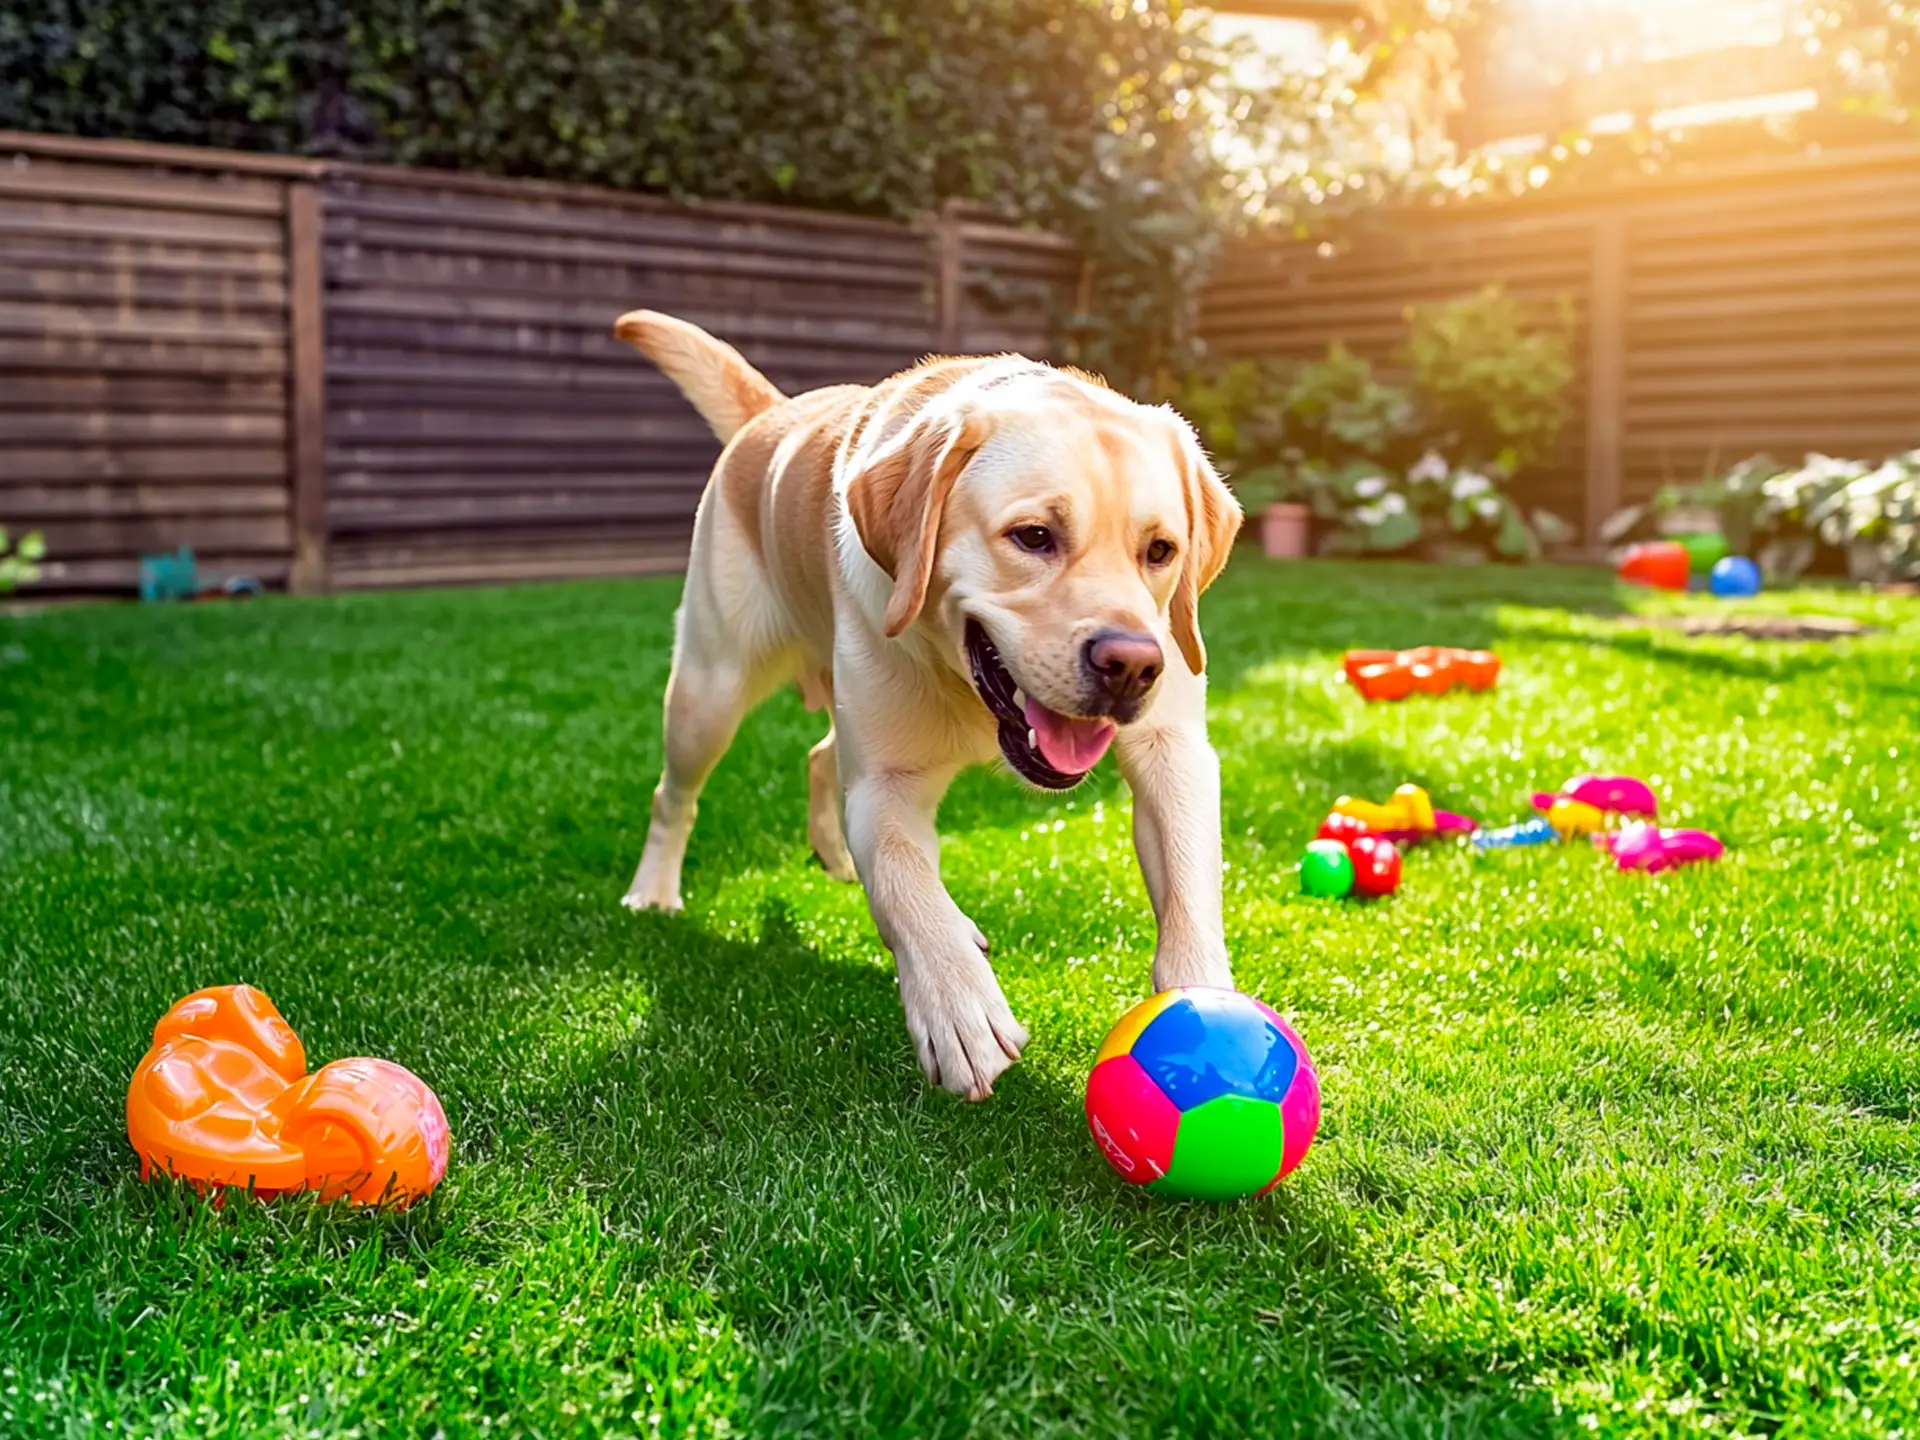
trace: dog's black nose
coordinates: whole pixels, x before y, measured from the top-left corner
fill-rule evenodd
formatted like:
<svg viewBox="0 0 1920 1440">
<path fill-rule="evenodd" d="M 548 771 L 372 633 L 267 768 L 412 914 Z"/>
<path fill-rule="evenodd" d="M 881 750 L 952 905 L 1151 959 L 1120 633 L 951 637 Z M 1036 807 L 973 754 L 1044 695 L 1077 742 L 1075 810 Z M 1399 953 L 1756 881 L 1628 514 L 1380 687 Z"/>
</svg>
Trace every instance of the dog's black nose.
<svg viewBox="0 0 1920 1440">
<path fill-rule="evenodd" d="M 1083 654 L 1083 664 L 1098 688 L 1118 704 L 1129 704 L 1143 698 L 1157 681 L 1165 662 L 1162 648 L 1150 635 L 1120 630 L 1104 630 L 1087 641 Z"/>
</svg>

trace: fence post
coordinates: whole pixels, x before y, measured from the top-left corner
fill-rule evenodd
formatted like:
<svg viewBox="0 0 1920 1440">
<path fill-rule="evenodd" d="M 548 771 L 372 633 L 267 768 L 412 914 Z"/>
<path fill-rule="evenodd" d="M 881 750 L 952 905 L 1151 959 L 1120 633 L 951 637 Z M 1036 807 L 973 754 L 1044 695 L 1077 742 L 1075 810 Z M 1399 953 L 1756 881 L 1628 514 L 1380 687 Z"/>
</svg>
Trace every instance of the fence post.
<svg viewBox="0 0 1920 1440">
<path fill-rule="evenodd" d="M 1597 553 L 1603 547 L 1599 528 L 1620 507 L 1623 487 L 1623 434 L 1625 426 L 1625 385 L 1627 245 L 1625 217 L 1621 210 L 1604 210 L 1595 215 L 1588 296 L 1589 349 L 1588 353 L 1584 525 L 1586 544 Z"/>
<path fill-rule="evenodd" d="M 329 584 L 325 442 L 324 261 L 320 186 L 311 181 L 294 181 L 285 188 L 288 290 L 288 450 L 293 551 L 288 590 L 298 594 L 325 593 Z"/>
<path fill-rule="evenodd" d="M 959 200 L 950 199 L 942 204 L 935 223 L 936 301 L 936 332 L 938 347 L 943 354 L 956 355 L 962 352 L 964 342 L 965 244 Z"/>
</svg>

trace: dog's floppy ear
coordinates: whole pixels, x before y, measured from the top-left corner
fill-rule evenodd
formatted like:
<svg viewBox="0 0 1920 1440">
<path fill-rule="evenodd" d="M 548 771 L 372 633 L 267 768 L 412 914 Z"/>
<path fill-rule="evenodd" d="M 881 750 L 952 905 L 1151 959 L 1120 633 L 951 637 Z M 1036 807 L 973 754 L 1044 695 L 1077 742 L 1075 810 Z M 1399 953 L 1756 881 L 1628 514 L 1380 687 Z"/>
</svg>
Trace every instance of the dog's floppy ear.
<svg viewBox="0 0 1920 1440">
<path fill-rule="evenodd" d="M 886 636 L 893 639 L 905 631 L 920 614 L 930 585 L 944 510 L 959 474 L 986 438 L 986 425 L 980 418 L 949 412 L 917 418 L 851 477 L 845 491 L 846 504 L 864 550 L 894 580 L 884 619 Z"/>
<path fill-rule="evenodd" d="M 1184 479 L 1189 526 L 1189 540 L 1169 614 L 1171 632 L 1193 674 L 1205 671 L 1206 653 L 1199 629 L 1198 599 L 1224 568 L 1243 520 L 1242 508 L 1212 465 L 1187 421 L 1174 416 L 1179 435 L 1178 448 Z"/>
</svg>

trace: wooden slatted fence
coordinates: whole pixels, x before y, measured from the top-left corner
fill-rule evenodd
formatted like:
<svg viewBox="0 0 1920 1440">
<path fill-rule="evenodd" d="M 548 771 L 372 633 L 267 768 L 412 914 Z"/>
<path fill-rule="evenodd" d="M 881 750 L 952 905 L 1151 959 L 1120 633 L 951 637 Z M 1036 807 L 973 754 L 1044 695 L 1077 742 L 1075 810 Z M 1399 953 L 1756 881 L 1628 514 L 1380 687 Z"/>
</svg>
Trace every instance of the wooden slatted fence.
<svg viewBox="0 0 1920 1440">
<path fill-rule="evenodd" d="M 614 317 L 639 305 L 667 310 L 713 329 L 788 390 L 881 378 L 935 350 L 1020 348 L 1044 354 L 1052 298 L 1074 282 L 1079 263 L 1066 245 L 951 208 L 917 226 L 753 205 L 686 205 L 584 187 L 0 134 L 0 525 L 43 529 L 57 566 L 44 588 L 116 592 L 136 584 L 139 555 L 191 545 L 212 578 L 242 572 L 305 589 L 646 573 L 680 566 L 716 441 L 667 380 L 609 333 Z"/>
<path fill-rule="evenodd" d="M 308 172 L 295 161 L 223 169 L 99 164 L 82 144 L 57 142 L 30 155 L 0 142 L 0 525 L 44 532 L 62 589 L 127 591 L 137 583 L 138 555 L 190 540 L 216 570 L 243 571 L 284 583 L 291 555 L 289 287 L 286 206 L 291 183 Z"/>
<path fill-rule="evenodd" d="M 1496 280 L 1523 297 L 1571 300 L 1579 323 L 1582 372 L 1564 464 L 1536 481 L 1538 498 L 1593 531 L 1618 505 L 1647 498 L 1664 483 L 1696 481 L 1758 451 L 1790 459 L 1812 450 L 1874 459 L 1920 442 L 1920 146 L 1903 145 L 1778 160 L 1668 177 L 1602 194 L 1377 214 L 1341 235 L 1247 245 L 1227 255 L 1204 300 L 1202 329 L 1216 355 L 1318 357 L 1335 340 L 1390 366 L 1412 302 L 1453 298 Z"/>
</svg>

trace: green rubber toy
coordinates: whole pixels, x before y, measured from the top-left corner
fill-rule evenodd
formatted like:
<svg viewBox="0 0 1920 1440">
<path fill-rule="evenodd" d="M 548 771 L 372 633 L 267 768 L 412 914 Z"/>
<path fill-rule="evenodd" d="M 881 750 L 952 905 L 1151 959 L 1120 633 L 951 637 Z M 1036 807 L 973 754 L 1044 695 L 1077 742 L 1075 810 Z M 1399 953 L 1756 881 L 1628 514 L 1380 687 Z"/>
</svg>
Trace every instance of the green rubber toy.
<svg viewBox="0 0 1920 1440">
<path fill-rule="evenodd" d="M 1697 576 L 1709 573 L 1717 562 L 1729 554 L 1729 544 L 1721 534 L 1709 532 L 1683 535 L 1675 537 L 1689 554 L 1691 574 Z"/>
<path fill-rule="evenodd" d="M 1338 840 L 1318 839 L 1308 845 L 1299 865 L 1302 890 L 1309 895 L 1327 898 L 1344 898 L 1352 892 L 1355 881 L 1355 870 L 1348 848 Z"/>
</svg>

